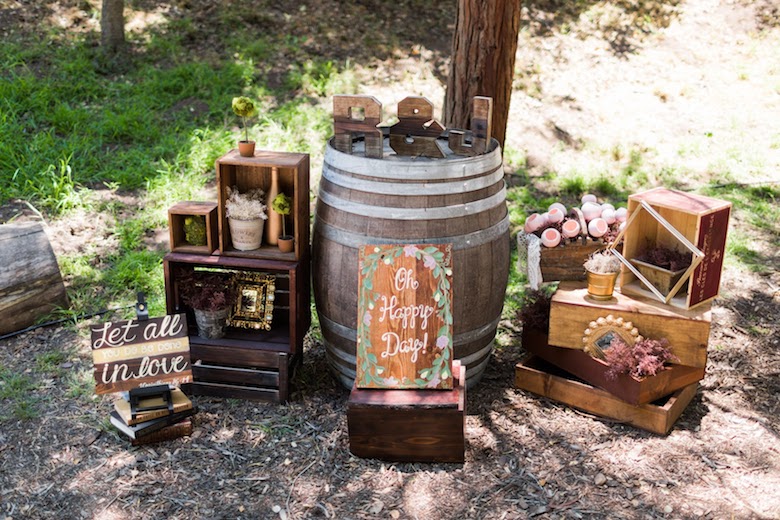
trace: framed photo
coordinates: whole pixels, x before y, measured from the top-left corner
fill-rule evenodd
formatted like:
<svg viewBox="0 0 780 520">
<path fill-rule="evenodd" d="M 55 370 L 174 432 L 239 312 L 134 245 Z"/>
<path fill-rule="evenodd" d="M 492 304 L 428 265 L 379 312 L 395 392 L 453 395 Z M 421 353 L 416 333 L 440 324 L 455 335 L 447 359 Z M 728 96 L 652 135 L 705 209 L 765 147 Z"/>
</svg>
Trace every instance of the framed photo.
<svg viewBox="0 0 780 520">
<path fill-rule="evenodd" d="M 272 325 L 275 287 L 275 276 L 263 273 L 251 272 L 237 272 L 233 280 L 237 290 L 237 297 L 229 325 L 235 327 L 260 330 L 270 330 Z"/>
</svg>

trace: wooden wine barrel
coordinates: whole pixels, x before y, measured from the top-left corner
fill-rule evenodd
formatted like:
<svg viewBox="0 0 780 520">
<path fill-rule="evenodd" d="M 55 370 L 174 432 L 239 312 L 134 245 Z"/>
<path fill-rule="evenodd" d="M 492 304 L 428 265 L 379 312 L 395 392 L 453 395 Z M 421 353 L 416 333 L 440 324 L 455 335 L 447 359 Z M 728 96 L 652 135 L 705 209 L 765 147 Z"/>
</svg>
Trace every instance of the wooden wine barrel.
<svg viewBox="0 0 780 520">
<path fill-rule="evenodd" d="M 20 330 L 33 324 L 40 318 L 58 307 L 67 307 L 67 299 L 59 268 L 51 246 L 42 226 L 39 222 L 24 222 L 24 223 L 0 225 L 0 335 Z"/>
<path fill-rule="evenodd" d="M 356 144 L 355 156 L 339 152 L 329 143 L 326 150 L 315 215 L 312 250 L 314 296 L 329 363 L 334 373 L 347 388 L 351 388 L 355 376 L 358 279 L 358 250 L 361 245 L 388 244 L 453 243 L 453 335 L 454 356 L 466 367 L 467 384 L 472 385 L 479 380 L 489 360 L 504 301 L 510 262 L 509 222 L 500 146 L 494 140 L 488 153 L 474 157 L 448 156 L 443 159 L 417 158 L 397 156 L 386 146 L 384 159 L 365 158 Z"/>
</svg>

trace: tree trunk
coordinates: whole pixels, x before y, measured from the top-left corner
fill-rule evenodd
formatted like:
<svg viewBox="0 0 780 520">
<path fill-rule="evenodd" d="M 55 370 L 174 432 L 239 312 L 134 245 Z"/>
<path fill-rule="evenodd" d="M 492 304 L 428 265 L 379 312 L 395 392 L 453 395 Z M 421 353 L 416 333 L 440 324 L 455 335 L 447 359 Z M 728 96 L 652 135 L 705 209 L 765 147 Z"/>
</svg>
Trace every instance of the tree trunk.
<svg viewBox="0 0 780 520">
<path fill-rule="evenodd" d="M 101 21 L 101 44 L 107 53 L 115 54 L 123 49 L 125 43 L 124 28 L 124 18 L 123 14 L 124 8 L 124 0 L 102 0 Z"/>
<path fill-rule="evenodd" d="M 450 73 L 448 78 L 445 102 L 445 123 L 448 128 L 469 129 L 472 97 L 479 95 L 493 98 L 492 134 L 503 148 L 505 139 L 520 21 L 521 0 L 497 0 L 486 2 L 475 0 L 459 0 L 452 50 Z"/>
</svg>

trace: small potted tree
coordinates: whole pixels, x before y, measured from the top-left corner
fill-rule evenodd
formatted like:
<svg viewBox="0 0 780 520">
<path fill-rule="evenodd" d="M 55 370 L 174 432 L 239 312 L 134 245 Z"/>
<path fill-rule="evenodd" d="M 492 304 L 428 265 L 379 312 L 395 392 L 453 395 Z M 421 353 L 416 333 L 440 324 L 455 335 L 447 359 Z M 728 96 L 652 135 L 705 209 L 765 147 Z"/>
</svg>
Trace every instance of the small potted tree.
<svg viewBox="0 0 780 520">
<path fill-rule="evenodd" d="M 239 154 L 244 157 L 254 157 L 255 142 L 248 139 L 248 134 L 247 119 L 256 115 L 257 111 L 255 104 L 252 100 L 244 96 L 232 98 L 232 109 L 235 114 L 241 118 L 244 130 L 245 138 L 238 142 Z"/>
<path fill-rule="evenodd" d="M 227 196 L 225 204 L 227 219 L 228 217 L 231 240 L 234 248 L 241 251 L 248 251 L 260 248 L 262 240 L 264 221 L 268 218 L 266 212 L 267 206 L 263 203 L 265 194 L 263 190 L 258 188 L 251 189 L 244 193 L 239 192 L 236 186 L 227 188 Z"/>
<path fill-rule="evenodd" d="M 182 302 L 193 310 L 198 330 L 198 336 L 208 339 L 217 339 L 223 337 L 229 316 L 229 312 L 235 302 L 236 291 L 231 280 L 224 274 L 208 271 L 190 271 L 180 277 L 178 285 Z"/>
<path fill-rule="evenodd" d="M 281 215 L 282 233 L 278 238 L 278 246 L 280 250 L 285 253 L 293 252 L 294 248 L 294 236 L 286 234 L 286 216 L 290 214 L 291 210 L 291 198 L 283 193 L 279 193 L 274 199 L 271 204 L 272 209 L 277 213 Z"/>
<path fill-rule="evenodd" d="M 583 265 L 586 271 L 588 295 L 595 300 L 604 301 L 611 300 L 615 285 L 621 266 L 620 260 L 607 249 L 596 252 L 589 256 Z"/>
</svg>

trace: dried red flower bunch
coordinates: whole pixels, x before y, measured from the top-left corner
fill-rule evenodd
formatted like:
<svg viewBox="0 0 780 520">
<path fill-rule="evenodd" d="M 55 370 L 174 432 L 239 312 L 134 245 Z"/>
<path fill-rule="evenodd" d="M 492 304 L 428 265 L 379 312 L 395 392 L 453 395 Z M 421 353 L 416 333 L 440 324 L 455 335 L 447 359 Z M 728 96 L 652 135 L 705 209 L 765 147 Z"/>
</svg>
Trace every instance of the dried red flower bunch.
<svg viewBox="0 0 780 520">
<path fill-rule="evenodd" d="M 657 247 L 646 251 L 636 257 L 639 260 L 672 271 L 676 271 L 690 267 L 692 254 L 678 251 L 664 247 Z"/>
<path fill-rule="evenodd" d="M 610 366 L 605 376 L 614 381 L 621 374 L 627 374 L 638 379 L 655 375 L 663 369 L 665 363 L 677 359 L 669 349 L 669 343 L 667 339 L 663 338 L 659 340 L 651 339 L 643 339 L 637 342 L 632 346 L 627 345 L 621 338 L 614 338 L 605 352 L 605 362 Z"/>
<path fill-rule="evenodd" d="M 551 300 L 555 290 L 543 287 L 536 290 L 530 290 L 526 292 L 523 298 L 521 308 L 517 315 L 522 322 L 524 327 L 531 329 L 542 331 L 546 334 L 549 329 L 549 324 Z"/>
<path fill-rule="evenodd" d="M 183 302 L 193 309 L 209 311 L 220 310 L 232 306 L 235 301 L 236 292 L 233 284 L 229 277 L 220 273 L 204 271 L 190 271 L 183 274 L 179 279 L 180 294 Z"/>
</svg>

